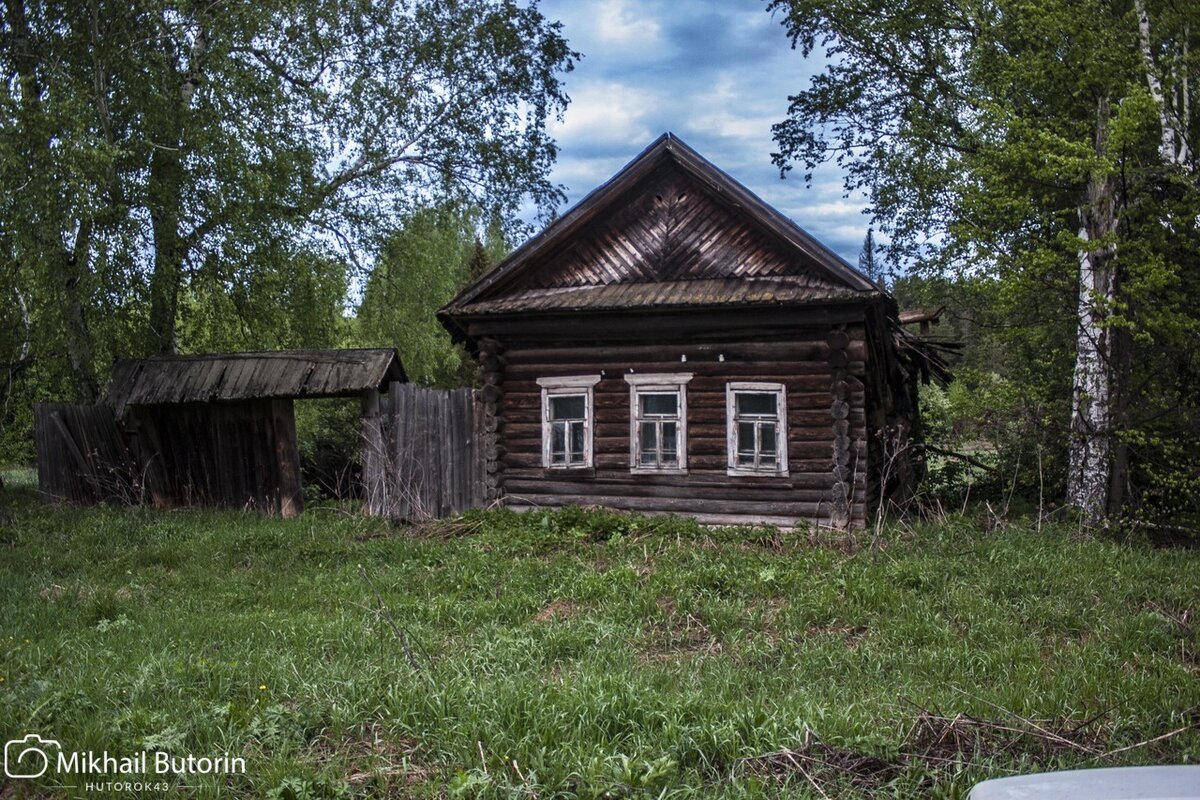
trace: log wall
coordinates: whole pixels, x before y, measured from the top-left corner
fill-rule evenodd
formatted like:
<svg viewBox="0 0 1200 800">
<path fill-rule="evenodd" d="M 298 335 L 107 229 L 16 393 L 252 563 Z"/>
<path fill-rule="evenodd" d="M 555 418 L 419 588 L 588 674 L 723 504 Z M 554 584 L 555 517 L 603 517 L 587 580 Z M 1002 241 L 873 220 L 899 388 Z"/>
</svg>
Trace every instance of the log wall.
<svg viewBox="0 0 1200 800">
<path fill-rule="evenodd" d="M 867 435 L 865 381 L 868 351 L 863 324 L 834 323 L 779 331 L 749 340 L 726 334 L 723 341 L 698 341 L 694 335 L 657 341 L 575 341 L 537 337 L 481 340 L 486 425 L 494 430 L 495 459 L 485 465 L 492 495 L 517 508 L 586 504 L 655 513 L 668 512 L 688 514 L 706 522 L 769 522 L 790 527 L 798 523 L 863 525 L 866 518 Z M 689 372 L 695 375 L 687 385 L 688 473 L 684 475 L 630 475 L 630 392 L 626 374 Z M 787 392 L 789 476 L 729 476 L 727 468 L 726 384 L 731 381 L 782 382 Z M 542 467 L 540 377 L 602 374 L 595 388 L 594 466 L 583 470 L 547 470 Z M 569 336 L 569 322 L 559 331 Z"/>
</svg>

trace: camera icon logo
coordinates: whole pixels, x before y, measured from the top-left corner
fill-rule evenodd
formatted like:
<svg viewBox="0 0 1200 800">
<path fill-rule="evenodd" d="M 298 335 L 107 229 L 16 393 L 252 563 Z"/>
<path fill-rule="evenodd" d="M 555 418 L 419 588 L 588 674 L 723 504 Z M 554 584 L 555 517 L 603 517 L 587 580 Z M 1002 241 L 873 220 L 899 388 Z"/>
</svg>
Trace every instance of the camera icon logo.
<svg viewBox="0 0 1200 800">
<path fill-rule="evenodd" d="M 47 749 L 52 747 L 56 749 L 62 747 L 58 741 L 51 739 L 45 739 L 36 734 L 28 734 L 22 739 L 16 739 L 6 742 L 4 755 L 5 775 L 11 778 L 26 779 L 38 778 L 47 771 L 50 761 Z"/>
</svg>

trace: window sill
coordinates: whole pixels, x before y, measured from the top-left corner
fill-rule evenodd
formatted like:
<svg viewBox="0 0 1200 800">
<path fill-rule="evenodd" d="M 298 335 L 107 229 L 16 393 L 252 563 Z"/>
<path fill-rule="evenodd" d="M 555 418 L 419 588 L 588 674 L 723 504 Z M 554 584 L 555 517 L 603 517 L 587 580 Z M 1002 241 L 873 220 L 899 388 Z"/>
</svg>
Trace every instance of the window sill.
<svg viewBox="0 0 1200 800">
<path fill-rule="evenodd" d="M 637 475 L 687 475 L 689 471 L 685 468 L 658 468 L 636 467 L 630 469 L 630 474 Z"/>
<path fill-rule="evenodd" d="M 595 468 L 591 466 L 549 467 L 543 466 L 542 471 L 544 477 L 595 477 Z"/>
<path fill-rule="evenodd" d="M 785 469 L 783 470 L 759 470 L 740 468 L 727 468 L 727 476 L 755 477 L 779 477 L 784 478 L 789 477 L 789 471 Z"/>
</svg>

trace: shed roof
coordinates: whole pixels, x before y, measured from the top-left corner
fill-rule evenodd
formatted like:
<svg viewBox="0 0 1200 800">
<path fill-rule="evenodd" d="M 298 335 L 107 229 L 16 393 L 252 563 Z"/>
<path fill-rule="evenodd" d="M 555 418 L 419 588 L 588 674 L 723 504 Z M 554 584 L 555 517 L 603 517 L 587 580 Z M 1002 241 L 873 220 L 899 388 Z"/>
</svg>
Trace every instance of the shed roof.
<svg viewBox="0 0 1200 800">
<path fill-rule="evenodd" d="M 141 405 L 279 398 L 314 398 L 355 396 L 367 389 L 383 389 L 388 382 L 407 380 L 395 348 L 374 349 L 316 349 L 160 356 L 138 359 L 121 359 L 115 365 L 105 399 L 120 415 L 127 405 Z"/>
<path fill-rule="evenodd" d="M 457 320 L 480 315 L 534 312 L 636 308 L 659 305 L 710 305 L 829 302 L 880 296 L 884 291 L 856 269 L 669 132 L 660 137 L 618 173 L 456 297 L 438 313 L 443 323 L 461 335 Z"/>
</svg>

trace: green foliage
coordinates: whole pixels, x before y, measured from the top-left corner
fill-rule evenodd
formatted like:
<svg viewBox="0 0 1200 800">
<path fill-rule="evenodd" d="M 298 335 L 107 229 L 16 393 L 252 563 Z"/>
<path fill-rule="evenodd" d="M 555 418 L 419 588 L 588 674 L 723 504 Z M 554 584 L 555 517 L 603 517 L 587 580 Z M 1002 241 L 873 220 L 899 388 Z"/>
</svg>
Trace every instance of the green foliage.
<svg viewBox="0 0 1200 800">
<path fill-rule="evenodd" d="M 357 488 L 356 484 L 361 475 L 360 451 L 361 447 L 361 401 L 357 398 L 333 398 L 300 401 L 294 404 L 294 409 L 306 504 L 328 496 L 344 498 L 351 496 Z"/>
<path fill-rule="evenodd" d="M 1179 729 L 1200 699 L 1194 674 L 1200 639 L 1182 620 L 1200 592 L 1198 554 L 1074 536 L 1070 527 L 1019 520 L 990 535 L 970 516 L 884 533 L 883 554 L 763 528 L 706 529 L 686 520 L 586 512 L 475 512 L 461 522 L 427 529 L 392 528 L 380 520 L 319 510 L 288 521 L 228 512 L 45 508 L 21 498 L 11 525 L 0 528 L 0 733 L 7 740 L 34 730 L 76 748 L 122 752 L 151 744 L 197 755 L 228 752 L 247 757 L 247 775 L 190 779 L 194 793 L 241 797 L 437 796 L 445 790 L 463 797 L 811 797 L 811 786 L 795 773 L 787 783 L 753 775 L 739 759 L 802 745 L 809 730 L 823 742 L 885 757 L 897 753 L 920 707 L 1020 726 L 1019 717 L 1076 725 L 1098 715 L 1099 748 L 1112 750 Z M 974 781 L 1033 766 L 1031 750 L 1016 748 L 967 755 L 967 762 L 905 772 L 879 791 L 887 795 L 963 797 Z M 1193 730 L 1097 763 L 1193 762 L 1200 754 L 1200 734 Z M 406 633 L 422 671 L 414 672 L 359 564 L 377 587 L 393 622 Z M 1096 766 L 1090 754 L 1066 751 L 1044 767 Z M 827 785 L 832 797 L 863 796 L 854 786 Z"/>
<path fill-rule="evenodd" d="M 1109 246 L 1115 254 L 1115 300 L 1087 294 L 1081 300 L 1104 317 L 1106 364 L 1114 385 L 1112 502 L 1148 516 L 1197 515 L 1196 494 L 1187 492 L 1200 465 L 1185 454 L 1200 452 L 1195 351 L 1183 344 L 1200 334 L 1199 185 L 1194 154 L 1178 166 L 1163 160 L 1159 107 L 1149 91 L 1133 4 L 1105 0 L 977 3 L 904 0 L 882 9 L 844 0 L 774 0 L 793 43 L 807 52 L 824 49 L 828 67 L 793 97 L 787 120 L 775 126 L 780 169 L 811 168 L 832 156 L 847 172 L 847 189 L 868 193 L 874 222 L 888 237 L 887 254 L 915 274 L 895 287 L 902 305 L 947 306 L 967 347 L 961 367 L 967 392 L 944 408 L 949 429 L 994 427 L 999 435 L 990 453 L 1010 483 L 1060 496 L 1064 489 L 1079 321 L 1079 258 L 1083 247 Z M 1200 45 L 1200 6 L 1149 1 L 1155 73 L 1176 105 L 1197 104 L 1200 79 L 1195 53 Z M 1094 180 L 1111 178 L 1119 223 L 1114 234 L 1085 243 L 1078 237 L 1082 218 L 1094 202 Z M 1200 142 L 1200 116 L 1177 119 L 1190 143 Z M 941 444 L 973 446 L 953 437 Z"/>
<path fill-rule="evenodd" d="M 339 345 L 355 335 L 344 320 L 346 299 L 368 279 L 358 255 L 373 248 L 420 207 L 444 202 L 475 206 L 508 225 L 525 202 L 548 215 L 562 195 L 547 177 L 557 151 L 546 126 L 569 102 L 559 80 L 575 61 L 558 24 L 543 18 L 536 5 L 494 0 L 366 4 L 357 0 L 243 3 L 236 5 L 95 2 L 79 4 L 18 0 L 5 5 L 0 37 L 0 359 L 15 366 L 27 351 L 32 364 L 11 367 L 0 396 L 5 458 L 29 452 L 27 418 L 11 409 L 39 399 L 94 399 L 116 357 L 179 350 Z M 428 371 L 449 361 L 430 356 Z"/>
<path fill-rule="evenodd" d="M 181 296 L 180 338 L 189 352 L 200 352 L 330 347 L 345 344 L 350 337 L 350 325 L 345 315 L 347 295 L 347 268 L 340 259 L 311 250 L 302 250 L 295 252 L 272 254 L 261 262 L 272 266 L 249 267 L 244 274 L 234 275 L 217 259 L 209 259 L 195 275 Z"/>
<path fill-rule="evenodd" d="M 450 205 L 421 208 L 409 216 L 384 242 L 364 291 L 358 311 L 357 341 L 369 346 L 391 346 L 397 348 L 411 382 L 450 387 L 474 383 L 474 362 L 461 346 L 453 344 L 434 313 L 453 298 L 460 289 L 501 259 L 510 249 L 498 219 L 485 217 L 478 208 Z"/>
<path fill-rule="evenodd" d="M 953 504 L 971 487 L 971 493 L 998 496 L 1015 490 L 1033 499 L 1047 501 L 1061 497 L 1065 490 L 1065 433 L 1062 423 L 1068 413 L 1069 379 L 1073 352 L 1073 329 L 1069 309 L 1054 310 L 1054 296 L 1045 291 L 1047 276 L 1031 268 L 1001 280 L 983 275 L 949 279 L 909 275 L 896 282 L 893 289 L 901 306 L 933 309 L 947 307 L 938 326 L 931 332 L 932 339 L 958 342 L 963 346 L 954 367 L 955 380 L 948 387 L 926 386 L 921 388 L 921 406 L 925 437 L 932 446 L 971 457 L 991 468 L 986 470 L 965 460 L 934 453 L 929 462 L 927 491 Z"/>
</svg>

